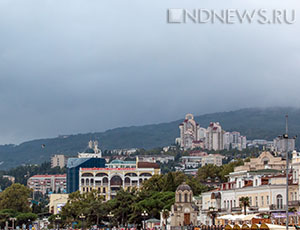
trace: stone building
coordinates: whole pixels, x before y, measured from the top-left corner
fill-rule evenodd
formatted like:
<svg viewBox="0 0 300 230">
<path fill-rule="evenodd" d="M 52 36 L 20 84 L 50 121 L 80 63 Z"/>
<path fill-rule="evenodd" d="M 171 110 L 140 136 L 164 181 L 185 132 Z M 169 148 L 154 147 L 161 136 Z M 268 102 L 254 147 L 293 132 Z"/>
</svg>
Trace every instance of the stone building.
<svg viewBox="0 0 300 230">
<path fill-rule="evenodd" d="M 175 202 L 173 206 L 172 204 L 171 211 L 171 227 L 179 226 L 196 225 L 197 225 L 197 222 L 198 208 L 193 201 L 193 194 L 192 190 L 189 185 L 188 186 L 185 182 L 178 186 L 178 187 L 175 194 Z"/>
<path fill-rule="evenodd" d="M 246 171 L 250 171 L 266 169 L 280 170 L 285 170 L 286 168 L 286 161 L 281 158 L 282 157 L 277 157 L 273 155 L 269 152 L 267 151 L 263 151 L 258 158 L 252 158 L 251 157 L 250 162 L 245 162 L 244 165 L 236 167 L 234 170 L 235 172 Z"/>
</svg>

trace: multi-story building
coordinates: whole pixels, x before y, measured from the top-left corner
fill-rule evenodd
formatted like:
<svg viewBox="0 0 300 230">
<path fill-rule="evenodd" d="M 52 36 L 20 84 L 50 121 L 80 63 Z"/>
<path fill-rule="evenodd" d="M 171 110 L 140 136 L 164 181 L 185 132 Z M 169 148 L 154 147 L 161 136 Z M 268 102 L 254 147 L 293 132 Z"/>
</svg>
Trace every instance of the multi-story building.
<svg viewBox="0 0 300 230">
<path fill-rule="evenodd" d="M 246 136 L 241 136 L 239 132 L 233 131 L 235 132 L 225 132 L 223 138 L 224 136 L 224 149 L 228 149 L 226 150 L 232 149 L 236 149 L 241 151 L 247 147 L 247 141 Z"/>
<path fill-rule="evenodd" d="M 281 158 L 282 157 L 277 157 L 271 154 L 270 152 L 265 151 L 263 152 L 262 152 L 258 158 L 250 158 L 250 160 L 249 162 L 245 162 L 244 165 L 236 167 L 234 170 L 235 172 L 246 171 L 251 171 L 267 169 L 279 170 L 280 171 L 285 170 L 286 166 L 286 161 Z"/>
<path fill-rule="evenodd" d="M 98 142 L 96 141 L 90 141 L 88 145 L 88 148 L 82 153 L 78 153 L 78 158 L 70 158 L 68 159 L 67 168 L 67 193 L 71 193 L 77 191 L 79 188 L 79 172 L 80 168 L 104 168 L 106 162 L 104 158 L 101 158 L 102 154 L 101 155 L 101 150 L 98 149 Z"/>
<path fill-rule="evenodd" d="M 192 114 L 188 114 L 185 116 L 185 120 L 179 125 L 180 133 L 180 138 L 175 140 L 179 142 L 181 148 L 185 149 L 183 150 L 192 149 L 193 145 L 193 142 L 196 142 L 200 140 L 198 136 L 199 128 L 200 128 L 199 123 L 198 125 L 194 119 L 194 117 Z"/>
<path fill-rule="evenodd" d="M 225 132 L 224 131 L 219 123 L 220 122 L 211 122 L 208 128 L 207 127 L 206 138 L 206 149 L 211 150 L 222 150 L 224 149 L 224 145 L 223 140 L 224 142 L 224 137 L 223 137 Z"/>
<path fill-rule="evenodd" d="M 142 185 L 142 183 L 150 178 L 154 175 L 160 175 L 160 169 L 159 165 L 155 163 L 135 161 L 136 162 L 131 161 L 127 162 L 126 161 L 114 160 L 109 164 L 105 167 L 96 168 L 82 167 L 80 168 L 79 185 L 79 189 L 81 193 L 88 192 L 93 190 L 97 190 L 100 194 L 104 196 L 106 200 L 112 199 L 121 188 L 126 189 L 136 188 L 139 189 Z"/>
<path fill-rule="evenodd" d="M 239 166 L 235 168 L 233 172 L 228 175 L 229 177 L 228 182 L 222 183 L 220 187 L 213 191 L 202 193 L 202 199 L 201 222 L 205 224 L 211 224 L 211 220 L 207 215 L 211 207 L 217 210 L 219 215 L 235 213 L 242 213 L 242 209 L 239 200 L 242 197 L 249 197 L 250 205 L 247 209 L 247 213 L 265 213 L 284 212 L 286 205 L 298 209 L 300 204 L 299 199 L 299 190 L 298 179 L 294 177 L 297 175 L 292 171 L 289 175 L 289 195 L 289 201 L 287 205 L 286 200 L 286 176 L 285 172 L 286 162 L 279 157 L 274 157 L 270 152 L 264 152 L 257 158 L 251 159 L 251 162 L 246 162 L 244 166 Z M 295 166 L 298 161 L 292 161 Z"/>
<path fill-rule="evenodd" d="M 35 175 L 29 178 L 27 182 L 27 186 L 35 192 L 40 192 L 44 194 L 51 192 L 56 193 L 65 193 L 66 191 L 66 174 L 61 174 L 63 175 Z"/>
<path fill-rule="evenodd" d="M 247 207 L 247 213 L 263 213 L 284 212 L 286 205 L 286 178 L 284 174 L 280 175 L 266 176 L 253 176 L 252 181 L 249 177 L 245 181 L 241 181 L 245 183 L 239 187 L 235 182 L 223 183 L 220 189 L 202 194 L 202 213 L 201 217 L 202 223 L 209 224 L 211 220 L 207 216 L 208 210 L 212 207 L 218 210 L 220 216 L 221 215 L 235 213 L 242 213 L 242 209 L 239 200 L 242 197 L 249 197 L 250 207 Z M 293 183 L 292 176 L 289 182 L 289 207 L 299 208 L 298 189 L 298 183 Z"/>
<path fill-rule="evenodd" d="M 58 154 L 51 157 L 51 168 L 57 167 L 64 168 L 66 166 L 67 162 L 67 158 L 66 156 L 61 154 Z"/>
<path fill-rule="evenodd" d="M 139 161 L 146 162 L 153 162 L 168 163 L 170 161 L 174 161 L 175 157 L 174 156 L 166 155 L 139 155 L 138 157 Z"/>
<path fill-rule="evenodd" d="M 198 155 L 183 156 L 181 159 L 182 164 L 186 167 L 184 168 L 198 168 L 206 165 L 211 164 L 218 166 L 220 166 L 222 165 L 222 161 L 224 158 L 225 157 L 219 154 L 211 154 L 203 153 L 203 155 Z"/>
</svg>

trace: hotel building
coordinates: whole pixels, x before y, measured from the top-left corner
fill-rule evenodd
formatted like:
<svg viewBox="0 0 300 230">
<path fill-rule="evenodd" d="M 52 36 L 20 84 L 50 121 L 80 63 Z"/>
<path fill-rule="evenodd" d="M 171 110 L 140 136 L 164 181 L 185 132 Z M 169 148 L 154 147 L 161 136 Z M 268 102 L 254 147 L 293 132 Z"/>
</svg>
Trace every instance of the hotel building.
<svg viewBox="0 0 300 230">
<path fill-rule="evenodd" d="M 88 192 L 93 190 L 97 190 L 100 194 L 104 196 L 106 200 L 112 199 L 121 188 L 125 190 L 128 189 L 135 188 L 139 189 L 142 185 L 143 182 L 149 179 L 154 175 L 160 175 L 160 169 L 159 165 L 155 163 L 134 161 L 125 161 L 115 160 L 108 164 L 107 163 L 107 167 L 99 168 L 89 168 L 81 167 L 79 173 L 79 189 L 81 193 Z"/>
</svg>

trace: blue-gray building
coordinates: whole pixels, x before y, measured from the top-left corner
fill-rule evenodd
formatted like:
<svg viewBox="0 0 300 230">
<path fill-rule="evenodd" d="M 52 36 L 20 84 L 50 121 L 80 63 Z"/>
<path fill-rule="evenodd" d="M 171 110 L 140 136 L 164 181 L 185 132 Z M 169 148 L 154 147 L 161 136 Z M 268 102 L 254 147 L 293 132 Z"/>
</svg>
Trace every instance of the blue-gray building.
<svg viewBox="0 0 300 230">
<path fill-rule="evenodd" d="M 95 168 L 93 167 L 100 168 L 105 168 L 105 159 L 101 158 L 70 158 L 68 159 L 67 168 L 67 193 L 71 193 L 77 191 L 79 188 L 79 172 L 80 168 Z"/>
</svg>

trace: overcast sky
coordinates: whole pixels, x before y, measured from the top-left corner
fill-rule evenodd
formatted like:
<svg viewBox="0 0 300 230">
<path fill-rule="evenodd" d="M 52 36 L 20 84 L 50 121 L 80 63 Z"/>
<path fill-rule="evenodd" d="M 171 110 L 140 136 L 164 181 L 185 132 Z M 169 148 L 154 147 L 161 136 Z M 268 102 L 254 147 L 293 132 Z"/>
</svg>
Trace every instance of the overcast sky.
<svg viewBox="0 0 300 230">
<path fill-rule="evenodd" d="M 146 124 L 170 121 L 181 118 L 188 112 L 199 114 L 257 106 L 300 106 L 299 90 L 300 86 L 300 4 L 298 0 L 150 0 L 0 0 L 0 144 L 15 143 L 37 138 L 54 137 L 60 134 L 72 134 L 104 130 L 115 127 Z M 237 24 L 232 25 L 212 24 L 167 24 L 166 17 L 168 8 L 247 9 L 295 9 L 297 22 L 292 25 L 283 25 Z"/>
</svg>

